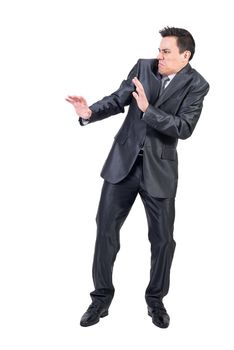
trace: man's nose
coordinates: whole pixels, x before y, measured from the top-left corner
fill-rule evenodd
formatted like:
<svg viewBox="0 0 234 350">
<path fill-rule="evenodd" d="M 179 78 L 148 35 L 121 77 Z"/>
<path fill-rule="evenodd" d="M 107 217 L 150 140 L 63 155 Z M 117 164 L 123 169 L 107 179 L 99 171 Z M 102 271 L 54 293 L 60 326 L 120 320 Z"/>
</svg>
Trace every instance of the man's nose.
<svg viewBox="0 0 234 350">
<path fill-rule="evenodd" d="M 157 58 L 158 60 L 163 59 L 163 55 L 160 51 L 157 56 Z"/>
</svg>

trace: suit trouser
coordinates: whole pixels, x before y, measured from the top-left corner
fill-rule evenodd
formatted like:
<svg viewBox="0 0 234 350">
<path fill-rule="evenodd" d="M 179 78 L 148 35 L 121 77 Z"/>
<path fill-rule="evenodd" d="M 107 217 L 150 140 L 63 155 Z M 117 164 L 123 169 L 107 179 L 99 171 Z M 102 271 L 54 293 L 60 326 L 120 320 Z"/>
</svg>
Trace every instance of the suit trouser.
<svg viewBox="0 0 234 350">
<path fill-rule="evenodd" d="M 149 195 L 144 189 L 142 163 L 144 159 L 139 155 L 131 171 L 125 179 L 115 185 L 104 181 L 100 201 L 96 218 L 97 226 L 97 233 L 93 264 L 93 278 L 95 290 L 90 293 L 92 300 L 96 302 L 103 302 L 105 306 L 109 306 L 114 295 L 114 287 L 112 281 L 112 273 L 115 260 L 120 247 L 120 241 L 119 232 L 139 192 L 145 209 L 148 225 L 148 237 L 151 244 L 151 260 L 150 281 L 146 290 L 145 298 L 148 305 L 152 306 L 162 299 L 168 293 L 170 276 L 170 270 L 176 243 L 173 238 L 173 232 L 175 212 L 174 206 L 175 198 L 156 198 Z"/>
</svg>

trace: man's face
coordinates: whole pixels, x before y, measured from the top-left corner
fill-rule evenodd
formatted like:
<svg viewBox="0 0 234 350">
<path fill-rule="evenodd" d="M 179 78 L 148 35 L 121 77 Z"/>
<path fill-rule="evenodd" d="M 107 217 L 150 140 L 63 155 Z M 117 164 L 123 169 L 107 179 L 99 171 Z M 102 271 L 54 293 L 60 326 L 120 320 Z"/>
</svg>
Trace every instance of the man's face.
<svg viewBox="0 0 234 350">
<path fill-rule="evenodd" d="M 167 75 L 174 74 L 181 70 L 188 62 L 189 60 L 190 54 L 189 50 L 182 53 L 179 52 L 179 49 L 177 45 L 177 38 L 173 36 L 169 36 L 171 37 L 163 37 L 160 43 L 159 53 L 157 57 L 159 61 L 158 65 L 158 69 L 159 73 L 163 75 Z"/>
</svg>

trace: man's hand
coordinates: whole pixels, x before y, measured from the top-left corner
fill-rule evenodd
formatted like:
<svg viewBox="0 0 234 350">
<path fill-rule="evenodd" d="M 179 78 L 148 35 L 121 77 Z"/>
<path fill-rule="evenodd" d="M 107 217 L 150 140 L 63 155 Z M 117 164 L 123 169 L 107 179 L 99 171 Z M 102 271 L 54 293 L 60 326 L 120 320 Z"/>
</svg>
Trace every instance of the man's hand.
<svg viewBox="0 0 234 350">
<path fill-rule="evenodd" d="M 68 96 L 65 100 L 72 104 L 74 106 L 75 110 L 79 117 L 83 118 L 84 119 L 88 119 L 91 117 L 92 111 L 90 110 L 86 101 L 82 96 Z"/>
<path fill-rule="evenodd" d="M 138 80 L 136 76 L 132 81 L 135 84 L 136 88 L 136 92 L 131 93 L 136 100 L 137 104 L 139 108 L 142 112 L 145 112 L 149 105 L 143 86 L 139 80 Z"/>
</svg>

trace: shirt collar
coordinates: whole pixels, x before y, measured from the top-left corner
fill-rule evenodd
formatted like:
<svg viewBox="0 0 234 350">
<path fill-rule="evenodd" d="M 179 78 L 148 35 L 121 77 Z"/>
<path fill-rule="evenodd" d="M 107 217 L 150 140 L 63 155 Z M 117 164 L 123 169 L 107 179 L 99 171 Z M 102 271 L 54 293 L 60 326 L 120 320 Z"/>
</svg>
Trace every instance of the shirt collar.
<svg viewBox="0 0 234 350">
<path fill-rule="evenodd" d="M 176 73 L 168 75 L 168 77 L 170 80 L 170 81 L 175 77 Z"/>
</svg>

